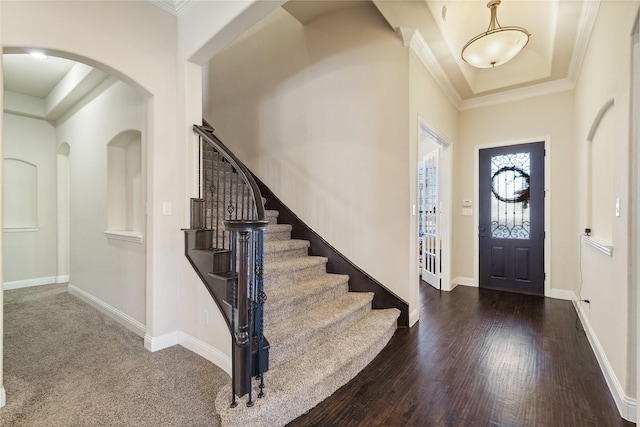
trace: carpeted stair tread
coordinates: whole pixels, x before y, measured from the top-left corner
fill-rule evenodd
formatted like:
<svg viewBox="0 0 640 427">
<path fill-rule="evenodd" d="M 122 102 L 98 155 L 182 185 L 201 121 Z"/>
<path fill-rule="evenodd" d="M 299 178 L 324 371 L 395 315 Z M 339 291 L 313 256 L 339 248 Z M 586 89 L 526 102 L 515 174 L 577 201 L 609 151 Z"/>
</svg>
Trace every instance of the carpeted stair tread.
<svg viewBox="0 0 640 427">
<path fill-rule="evenodd" d="M 308 256 L 300 257 L 265 263 L 264 266 L 264 288 L 268 294 L 272 289 L 293 286 L 300 282 L 306 281 L 324 274 L 326 274 L 326 268 L 327 258 L 323 257 Z"/>
<path fill-rule="evenodd" d="M 289 271 L 302 269 L 317 265 L 324 265 L 329 260 L 325 257 L 315 256 L 306 256 L 266 263 L 264 266 L 264 270 L 265 274 L 273 274 L 289 272 Z"/>
<path fill-rule="evenodd" d="M 263 426 L 276 427 L 283 426 L 308 411 L 328 397 L 354 377 L 375 358 L 386 345 L 396 329 L 397 319 L 400 313 L 397 309 L 371 310 L 365 317 L 350 327 L 336 333 L 323 345 L 301 355 L 265 373 L 265 398 L 257 399 L 257 384 L 254 380 L 254 407 L 246 407 L 246 396 L 240 399 L 237 408 L 229 408 L 231 390 L 230 384 L 226 385 L 216 398 L 216 409 L 221 418 L 221 425 L 226 427 Z"/>
<path fill-rule="evenodd" d="M 301 282 L 291 287 L 281 288 L 276 287 L 267 294 L 267 299 L 265 305 L 265 315 L 264 319 L 265 325 L 269 325 L 299 314 L 308 310 L 314 307 L 332 300 L 348 292 L 348 284 L 349 276 L 345 275 L 331 274 L 325 274 L 307 281 Z"/>
<path fill-rule="evenodd" d="M 271 223 L 275 224 L 277 223 L 277 219 L 279 215 L 279 211 L 275 210 L 271 210 L 265 209 L 265 218 Z"/>
<path fill-rule="evenodd" d="M 265 254 L 269 253 L 289 250 L 294 249 L 308 248 L 310 246 L 310 242 L 307 240 L 291 239 L 289 240 L 264 242 L 264 252 Z"/>
<path fill-rule="evenodd" d="M 288 259 L 308 256 L 308 249 L 310 245 L 309 241 L 305 240 L 290 239 L 286 240 L 276 240 L 264 242 L 264 263 L 266 264 L 283 260 Z"/>
<path fill-rule="evenodd" d="M 354 293 L 345 294 L 329 302 L 297 316 L 292 317 L 272 325 L 265 326 L 264 333 L 271 344 L 270 355 L 270 367 L 274 367 L 324 342 L 329 335 L 360 319 L 371 310 L 371 304 L 374 294 L 366 292 Z"/>
<path fill-rule="evenodd" d="M 264 233 L 265 242 L 273 241 L 278 240 L 288 240 L 291 236 L 292 226 L 288 224 L 275 224 L 269 223 Z"/>
<path fill-rule="evenodd" d="M 292 230 L 292 226 L 288 224 L 271 224 L 271 223 L 267 225 L 267 227 L 264 233 L 277 232 L 286 231 L 290 231 Z"/>
</svg>

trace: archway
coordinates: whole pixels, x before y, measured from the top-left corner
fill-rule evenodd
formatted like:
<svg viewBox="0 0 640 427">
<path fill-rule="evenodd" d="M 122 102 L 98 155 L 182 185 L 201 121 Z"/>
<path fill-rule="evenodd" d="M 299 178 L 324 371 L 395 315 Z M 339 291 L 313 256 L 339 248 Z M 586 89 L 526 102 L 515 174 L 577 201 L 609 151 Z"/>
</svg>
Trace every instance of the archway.
<svg viewBox="0 0 640 427">
<path fill-rule="evenodd" d="M 146 188 L 147 105 L 150 101 L 148 92 L 128 78 L 119 79 L 109 74 L 110 68 L 97 69 L 77 61 L 41 103 L 46 107 L 34 112 L 23 102 L 28 96 L 36 106 L 40 103 L 36 96 L 11 92 L 11 87 L 4 87 L 12 93 L 5 97 L 5 116 L 13 133 L 9 138 L 5 132 L 2 143 L 6 150 L 32 138 L 19 136 L 29 128 L 38 128 L 39 132 L 31 151 L 20 154 L 26 158 L 37 154 L 38 160 L 33 162 L 40 173 L 39 180 L 52 187 L 38 192 L 41 196 L 48 195 L 53 199 L 38 201 L 39 210 L 34 230 L 20 230 L 23 234 L 29 231 L 32 239 L 37 233 L 47 233 L 49 258 L 46 273 L 30 271 L 29 266 L 23 266 L 26 274 L 22 284 L 29 286 L 73 281 L 70 291 L 103 311 L 142 337 L 146 333 L 147 281 L 146 241 L 140 240 L 134 243 L 113 242 L 105 233 L 106 195 L 106 186 L 99 183 L 106 182 L 106 157 L 103 152 L 111 138 L 128 129 L 136 128 L 139 168 L 139 172 L 145 175 L 136 193 L 144 200 L 136 206 L 146 203 Z M 115 259 L 116 268 L 98 263 L 79 268 L 83 264 L 77 254 L 93 253 L 95 259 Z M 102 283 L 87 284 L 85 279 L 90 276 L 105 277 L 114 284 L 120 284 L 101 294 L 97 294 L 95 289 L 109 289 Z M 87 239 L 87 228 L 80 228 L 85 218 L 92 218 L 93 233 L 100 232 L 99 238 Z M 30 50 L 11 48 L 4 51 L 9 55 Z M 136 259 L 130 257 L 132 243 L 136 245 Z M 147 218 L 143 216 L 139 228 L 146 229 Z M 58 53 L 65 58 L 81 59 L 76 56 Z M 5 79 L 8 73 L 6 63 L 3 72 Z M 100 242 L 100 248 L 87 242 Z M 132 264 L 138 273 L 132 274 Z M 33 273 L 38 277 L 26 277 Z M 100 251 L 110 255 L 101 256 Z"/>
</svg>

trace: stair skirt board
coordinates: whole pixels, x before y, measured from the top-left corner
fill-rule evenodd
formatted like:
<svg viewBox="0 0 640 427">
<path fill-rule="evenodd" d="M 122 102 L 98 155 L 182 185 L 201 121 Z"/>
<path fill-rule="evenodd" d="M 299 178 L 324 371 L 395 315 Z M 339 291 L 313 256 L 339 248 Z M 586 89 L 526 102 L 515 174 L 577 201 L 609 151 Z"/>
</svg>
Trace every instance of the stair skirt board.
<svg viewBox="0 0 640 427">
<path fill-rule="evenodd" d="M 145 337 L 146 326 L 125 313 L 113 307 L 89 293 L 69 283 L 68 288 L 68 292 L 82 300 L 100 311 L 141 337 Z"/>
</svg>

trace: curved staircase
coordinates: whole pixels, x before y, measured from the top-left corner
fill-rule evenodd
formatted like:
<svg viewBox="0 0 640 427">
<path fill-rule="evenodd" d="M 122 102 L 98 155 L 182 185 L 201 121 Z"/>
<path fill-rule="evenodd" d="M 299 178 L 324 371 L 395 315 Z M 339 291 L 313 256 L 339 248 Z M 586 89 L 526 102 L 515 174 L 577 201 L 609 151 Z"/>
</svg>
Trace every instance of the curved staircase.
<svg viewBox="0 0 640 427">
<path fill-rule="evenodd" d="M 215 404 L 222 426 L 282 426 L 308 411 L 358 374 L 386 345 L 398 325 L 407 323 L 407 305 L 376 282 L 373 286 L 362 284 L 374 281 L 338 253 L 314 233 L 268 190 L 272 201 L 308 240 L 292 239 L 292 225 L 278 223 L 279 210 L 265 210 L 265 199 L 250 173 L 213 133 L 213 129 L 206 123 L 193 128 L 201 137 L 200 160 L 201 178 L 199 198 L 192 200 L 192 228 L 185 230 L 185 254 L 222 312 L 232 334 L 232 381 L 219 392 Z M 309 256 L 309 247 L 350 266 L 332 270 L 351 273 L 355 280 L 346 275 L 327 273 L 327 256 Z M 372 301 L 374 307 L 399 307 L 372 310 Z M 236 243 L 245 249 L 236 251 Z"/>
<path fill-rule="evenodd" d="M 264 310 L 265 328 L 264 332 L 270 344 L 270 367 L 263 377 L 266 385 L 264 398 L 254 400 L 254 407 L 248 407 L 242 402 L 235 408 L 230 407 L 230 385 L 223 388 L 216 398 L 216 409 L 220 416 L 222 426 L 281 426 L 303 414 L 326 398 L 360 372 L 384 347 L 393 334 L 400 311 L 396 309 L 371 310 L 372 292 L 348 292 L 348 276 L 326 273 L 327 258 L 307 255 L 309 241 L 290 239 L 291 225 L 277 223 L 278 211 L 267 211 L 268 226 L 265 232 L 264 255 L 264 284 L 267 297 Z M 258 383 L 254 383 L 256 395 Z"/>
</svg>

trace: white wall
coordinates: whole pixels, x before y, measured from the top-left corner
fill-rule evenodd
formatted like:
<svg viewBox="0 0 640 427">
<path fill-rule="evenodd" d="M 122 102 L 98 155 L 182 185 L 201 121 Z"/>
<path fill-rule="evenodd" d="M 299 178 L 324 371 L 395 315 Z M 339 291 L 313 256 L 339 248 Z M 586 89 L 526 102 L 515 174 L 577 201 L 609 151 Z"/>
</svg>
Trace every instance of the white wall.
<svg viewBox="0 0 640 427">
<path fill-rule="evenodd" d="M 69 273 L 70 210 L 69 185 L 70 187 L 69 166 L 69 160 L 70 148 L 67 143 L 58 144 L 57 155 L 57 220 L 58 224 L 57 239 L 57 266 L 58 282 L 68 282 Z"/>
<path fill-rule="evenodd" d="M 3 300 L 4 292 L 0 292 L 0 333 L 0 359 L 0 367 L 3 366 L 3 316 L 3 309 L 4 305 Z M 6 404 L 6 393 L 3 381 L 3 368 L 0 368 L 0 408 Z M 3 72 L 1 64 L 0 66 L 0 107 L 4 107 L 3 96 L 4 91 L 3 86 Z M 3 188 L 4 183 L 3 172 L 3 166 L 0 166 L 0 188 Z M 4 159 L 4 144 L 3 139 L 0 139 L 0 157 Z M 4 114 L 0 118 L 0 138 L 2 138 L 2 131 L 4 128 L 3 118 Z M 0 250 L 2 250 L 4 238 L 4 232 L 0 236 Z M 0 22 L 2 22 L 3 16 L 3 8 L 0 1 Z M 0 278 L 5 273 L 2 265 L 0 262 Z M 3 46 L 3 42 L 2 31 L 0 31 L 0 46 Z M 0 207 L 2 206 L 3 202 L 2 198 L 0 198 Z M 0 218 L 2 218 L 2 213 L 3 209 L 0 209 Z"/>
<path fill-rule="evenodd" d="M 194 331 L 193 322 L 186 321 L 179 325 L 179 301 L 183 302 L 183 312 L 190 314 L 198 311 L 193 308 L 206 292 L 184 257 L 183 234 L 180 229 L 188 225 L 188 198 L 184 196 L 192 190 L 194 165 L 187 153 L 193 153 L 196 145 L 190 126 L 200 120 L 202 100 L 199 66 L 205 62 L 209 53 L 218 51 L 230 40 L 281 2 L 259 2 L 251 1 L 193 2 L 179 19 L 148 2 L 92 1 L 66 1 L 0 2 L 0 42 L 6 52 L 19 53 L 30 47 L 37 47 L 51 54 L 81 61 L 119 77 L 147 96 L 147 218 L 145 226 L 147 301 L 145 347 L 155 350 L 179 343 L 178 328 L 186 330 L 188 335 Z M 229 334 L 219 314 L 201 335 L 207 340 L 206 348 L 228 353 Z M 173 203 L 172 215 L 161 215 L 163 202 Z M 201 58 L 191 64 L 192 56 Z"/>
<path fill-rule="evenodd" d="M 70 146 L 69 162 L 70 170 L 70 284 L 129 316 L 144 326 L 146 319 L 146 283 L 145 279 L 146 263 L 146 248 L 142 243 L 109 239 L 104 233 L 107 228 L 108 199 L 107 194 L 107 147 L 110 141 L 124 131 L 137 130 L 145 136 L 146 102 L 140 95 L 127 85 L 117 81 L 57 126 L 57 139 L 59 144 L 66 143 Z"/>
<path fill-rule="evenodd" d="M 208 96 L 205 115 L 219 131 L 219 136 L 292 210 L 342 253 L 406 301 L 411 300 L 407 278 L 411 256 L 407 242 L 410 234 L 409 153 L 407 116 L 409 111 L 408 51 L 373 6 L 367 5 L 321 16 L 303 26 L 283 10 L 279 9 L 209 63 Z"/>
<path fill-rule="evenodd" d="M 3 282 L 10 287 L 18 287 L 30 284 L 55 283 L 57 274 L 56 162 L 55 128 L 47 121 L 17 116 L 10 114 L 4 114 L 3 131 L 5 158 L 18 159 L 35 165 L 37 177 L 37 220 L 35 225 L 39 227 L 38 231 L 5 232 L 3 252 Z M 15 185 L 17 177 L 5 176 L 5 186 Z M 4 208 L 11 209 L 11 205 Z"/>
<path fill-rule="evenodd" d="M 574 126 L 574 104 L 572 91 L 567 91 L 514 102 L 470 110 L 460 111 L 459 142 L 455 147 L 454 164 L 453 223 L 454 255 L 452 276 L 472 278 L 476 275 L 474 264 L 475 260 L 474 243 L 478 237 L 474 224 L 474 216 L 461 216 L 461 202 L 466 199 L 473 200 L 474 215 L 478 215 L 478 201 L 474 197 L 474 190 L 477 180 L 474 163 L 475 147 L 490 144 L 521 142 L 535 142 L 550 137 L 550 147 L 546 147 L 551 158 L 550 181 L 547 185 L 546 203 L 551 203 L 551 224 L 545 224 L 552 253 L 544 255 L 551 261 L 551 270 L 547 272 L 547 279 L 551 281 L 552 290 L 577 291 L 577 265 L 579 236 L 576 232 L 576 166 Z"/>
<path fill-rule="evenodd" d="M 176 342 L 162 340 L 168 334 L 176 334 L 178 323 L 177 303 L 178 291 L 177 259 L 183 258 L 183 252 L 180 228 L 184 226 L 185 210 L 177 201 L 184 197 L 185 174 L 183 167 L 186 149 L 184 134 L 176 134 L 177 118 L 176 102 L 177 98 L 176 58 L 177 44 L 176 18 L 148 2 L 36 1 L 32 2 L 3 2 L 0 25 L 3 49 L 7 52 L 21 52 L 30 47 L 40 48 L 48 53 L 81 61 L 111 73 L 128 82 L 147 98 L 148 169 L 147 190 L 148 209 L 145 245 L 147 249 L 146 278 L 148 284 L 146 292 L 147 308 L 145 346 L 156 349 Z M 163 202 L 174 203 L 173 216 L 161 216 Z M 210 28 L 214 33 L 218 28 Z"/>
<path fill-rule="evenodd" d="M 603 1 L 601 5 L 576 87 L 575 113 L 578 169 L 576 187 L 578 191 L 576 219 L 572 229 L 573 236 L 578 236 L 587 224 L 590 197 L 595 207 L 593 220 L 605 225 L 605 230 L 594 230 L 594 236 L 607 240 L 613 247 L 612 255 L 608 256 L 588 245 L 582 245 L 581 275 L 582 279 L 580 294 L 581 298 L 590 300 L 590 304 L 581 304 L 583 314 L 588 320 L 609 366 L 614 385 L 613 390 L 620 408 L 622 399 L 636 396 L 636 382 L 635 301 L 637 290 L 630 286 L 629 274 L 630 218 L 629 194 L 630 190 L 630 126 L 629 122 L 630 100 L 630 76 L 631 34 L 638 10 L 639 1 L 615 2 Z M 589 162 L 587 137 L 599 111 L 612 97 L 615 103 L 603 118 L 593 143 L 607 146 L 609 154 L 596 160 L 611 162 L 594 168 L 593 183 L 594 191 L 589 195 Z M 618 197 L 621 201 L 621 215 L 616 218 L 613 201 Z M 623 416 L 627 416 L 624 403 L 622 405 Z"/>
<path fill-rule="evenodd" d="M 420 153 L 420 148 L 428 145 L 420 142 L 420 135 L 419 126 L 424 125 L 429 126 L 429 130 L 438 134 L 448 146 L 441 147 L 439 180 L 440 208 L 440 228 L 442 247 L 442 289 L 448 290 L 452 278 L 451 273 L 451 263 L 453 252 L 458 249 L 452 245 L 451 236 L 451 229 L 452 225 L 450 220 L 452 216 L 449 197 L 452 183 L 452 157 L 456 147 L 458 136 L 458 112 L 419 59 L 413 51 L 409 57 L 410 87 L 409 140 L 409 184 L 411 204 L 418 206 L 417 193 L 417 163 L 423 160 L 424 153 Z M 412 300 L 417 308 L 419 298 L 417 255 L 411 259 L 409 280 L 412 284 Z M 411 225 L 410 254 L 418 254 L 418 217 L 411 215 L 409 220 Z"/>
</svg>

